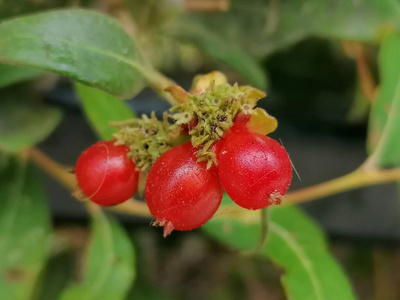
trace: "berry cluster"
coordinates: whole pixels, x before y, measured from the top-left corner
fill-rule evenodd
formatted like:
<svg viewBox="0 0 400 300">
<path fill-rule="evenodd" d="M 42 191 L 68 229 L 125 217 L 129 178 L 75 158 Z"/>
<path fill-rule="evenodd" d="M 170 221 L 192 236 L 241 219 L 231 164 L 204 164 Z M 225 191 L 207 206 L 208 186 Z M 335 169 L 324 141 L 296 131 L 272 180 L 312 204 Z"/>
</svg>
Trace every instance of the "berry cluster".
<svg viewBox="0 0 400 300">
<path fill-rule="evenodd" d="M 263 110 L 255 108 L 257 100 L 263 97 L 263 93 L 250 87 L 231 86 L 223 82 L 215 87 L 215 83 L 195 94 L 184 93 L 179 87 L 173 87 L 168 90 L 182 103 L 172 108 L 162 121 L 158 121 L 154 116 L 115 124 L 119 130 L 114 137 L 114 141 L 100 142 L 90 147 L 79 157 L 75 171 L 80 189 L 87 198 L 100 205 L 115 205 L 123 202 L 132 197 L 135 192 L 144 193 L 150 211 L 156 220 L 153 225 L 164 226 L 164 237 L 174 230 L 192 230 L 205 224 L 216 212 L 221 202 L 224 190 L 236 204 L 247 209 L 261 209 L 273 204 L 280 204 L 283 196 L 289 188 L 292 175 L 291 162 L 285 149 L 276 141 L 264 135 L 276 129 L 276 121 Z M 168 122 L 168 118 L 173 119 L 173 123 Z"/>
</svg>

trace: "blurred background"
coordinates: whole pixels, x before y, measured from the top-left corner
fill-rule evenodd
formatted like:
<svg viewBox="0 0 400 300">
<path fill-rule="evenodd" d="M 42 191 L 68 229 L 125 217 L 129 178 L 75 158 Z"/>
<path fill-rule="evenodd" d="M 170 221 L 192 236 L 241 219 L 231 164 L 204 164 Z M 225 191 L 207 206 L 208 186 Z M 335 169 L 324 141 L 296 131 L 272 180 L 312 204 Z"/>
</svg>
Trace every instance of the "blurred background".
<svg viewBox="0 0 400 300">
<path fill-rule="evenodd" d="M 379 82 L 377 59 L 380 37 L 396 16 L 386 2 L 358 1 L 206 0 L 103 0 L 97 1 L 59 0 L 23 1 L 0 1 L 0 20 L 35 12 L 68 7 L 85 7 L 110 15 L 137 41 L 146 59 L 184 88 L 189 89 L 193 75 L 219 70 L 227 74 L 231 83 L 250 84 L 267 91 L 268 96 L 258 104 L 279 120 L 279 129 L 271 135 L 284 144 L 299 175 L 293 178 L 291 190 L 309 186 L 349 173 L 358 167 L 367 157 L 366 141 L 369 110 L 375 87 Z M 135 242 L 138 260 L 138 280 L 128 299 L 286 299 L 279 279 L 283 270 L 271 263 L 261 263 L 257 258 L 239 257 L 199 231 L 174 233 L 166 239 L 162 238 L 161 231 L 150 227 L 148 219 L 120 215 L 120 219 Z M 393 183 L 353 190 L 299 206 L 326 231 L 332 252 L 348 275 L 359 299 L 400 299 L 400 224 L 397 186 Z M 98 139 L 82 113 L 80 101 L 68 79 L 46 73 L 37 79 L 9 86 L 0 90 L 0 97 L 4 102 L 17 97 L 26 98 L 34 106 L 41 102 L 62 109 L 64 117 L 52 134 L 38 146 L 41 150 L 62 164 L 73 167 L 79 154 Z M 83 255 L 89 234 L 87 211 L 57 182 L 41 171 L 41 177 L 49 197 L 55 229 L 55 251 L 47 265 L 37 292 L 38 299 L 57 299 L 58 294 L 76 274 L 77 258 Z M 154 110 L 159 117 L 170 106 L 147 87 L 127 102 L 137 115 L 148 114 Z"/>
</svg>

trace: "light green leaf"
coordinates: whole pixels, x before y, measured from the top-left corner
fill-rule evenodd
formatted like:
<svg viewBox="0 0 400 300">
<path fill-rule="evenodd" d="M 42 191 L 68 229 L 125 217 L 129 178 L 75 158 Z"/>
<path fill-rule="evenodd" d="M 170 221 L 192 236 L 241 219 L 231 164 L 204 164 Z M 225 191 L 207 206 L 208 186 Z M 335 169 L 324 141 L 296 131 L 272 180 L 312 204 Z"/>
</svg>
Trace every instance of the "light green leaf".
<svg viewBox="0 0 400 300">
<path fill-rule="evenodd" d="M 29 105 L 26 100 L 20 98 L 21 94 L 15 95 L 7 95 L 1 94 L 0 110 L 0 150 L 8 152 L 16 152 L 26 147 L 32 146 L 43 140 L 54 130 L 61 120 L 62 115 L 60 110 L 55 108 L 41 105 Z"/>
<path fill-rule="evenodd" d="M 242 74 L 247 79 L 249 83 L 260 89 L 265 90 L 267 86 L 268 81 L 266 73 L 259 62 L 236 43 L 231 43 L 224 35 L 219 35 L 214 31 L 210 30 L 201 23 L 188 19 L 184 19 L 172 26 L 166 30 L 168 34 L 172 35 L 177 38 L 189 41 L 195 45 L 206 53 L 220 61 L 230 66 Z"/>
<path fill-rule="evenodd" d="M 379 92 L 371 108 L 368 137 L 368 144 L 369 152 L 373 153 L 377 163 L 383 166 L 400 165 L 400 108 L 400 36 L 396 34 L 389 34 L 381 46 L 379 57 L 379 62 L 381 81 Z"/>
<path fill-rule="evenodd" d="M 270 209 L 269 234 L 267 244 L 261 251 L 260 255 L 271 259 L 286 270 L 282 280 L 288 298 L 294 300 L 338 300 L 355 299 L 350 285 L 345 275 L 328 251 L 325 239 L 319 228 L 305 215 L 295 207 L 276 207 Z M 215 217 L 203 227 L 206 232 L 220 241 L 241 250 L 248 249 L 257 245 L 260 228 L 258 219 L 259 211 L 249 211 L 250 217 L 241 219 L 227 216 Z"/>
<path fill-rule="evenodd" d="M 3 88 L 10 85 L 24 81 L 28 81 L 29 80 L 34 79 L 44 74 L 45 73 L 41 71 L 36 69 L 26 68 L 16 66 L 4 65 L 0 64 L 0 88 Z"/>
<path fill-rule="evenodd" d="M 107 93 L 100 90 L 77 83 L 75 86 L 83 105 L 83 111 L 100 138 L 104 140 L 109 140 L 116 129 L 109 125 L 109 122 L 116 121 L 121 121 L 133 118 L 135 117 L 133 111 L 129 108 L 125 102 Z"/>
<path fill-rule="evenodd" d="M 11 159 L 8 164 L 8 167 L 2 170 L 0 174 L 0 197 L 1 201 L 0 218 L 0 295 L 5 299 L 21 300 L 24 299 L 31 299 L 31 294 L 38 276 L 44 265 L 49 251 L 50 241 L 50 218 L 45 195 L 37 178 L 37 174 L 31 165 L 29 166 L 24 162 Z"/>
<path fill-rule="evenodd" d="M 93 228 L 92 237 L 86 259 L 87 264 L 83 280 L 80 284 L 71 287 L 63 292 L 61 300 L 74 300 L 78 299 L 93 300 L 114 300 L 125 299 L 136 276 L 136 265 L 134 248 L 129 238 L 121 226 L 114 220 L 106 216 L 100 210 L 93 213 Z"/>
<path fill-rule="evenodd" d="M 138 50 L 134 42 L 112 18 L 90 11 L 74 9 L 41 13 L 17 18 L 0 23 L 0 62 L 8 64 L 15 64 L 37 68 L 65 75 L 90 86 L 94 86 L 118 96 L 130 96 L 137 91 L 137 85 L 143 86 L 143 75 L 148 76 L 151 80 L 152 74 L 148 67 L 143 64 Z"/>
</svg>

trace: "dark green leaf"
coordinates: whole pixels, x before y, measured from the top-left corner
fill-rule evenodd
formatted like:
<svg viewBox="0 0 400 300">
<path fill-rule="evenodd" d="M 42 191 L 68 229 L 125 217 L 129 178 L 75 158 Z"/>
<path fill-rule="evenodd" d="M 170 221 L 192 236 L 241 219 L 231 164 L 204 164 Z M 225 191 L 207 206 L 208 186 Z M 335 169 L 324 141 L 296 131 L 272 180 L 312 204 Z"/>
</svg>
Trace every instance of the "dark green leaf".
<svg viewBox="0 0 400 300">
<path fill-rule="evenodd" d="M 125 102 L 103 91 L 77 83 L 76 88 L 79 96 L 82 101 L 84 113 L 97 133 L 100 138 L 104 140 L 109 140 L 112 136 L 116 129 L 109 125 L 109 122 L 116 121 L 121 121 L 134 118 L 133 111 L 129 108 Z"/>
<path fill-rule="evenodd" d="M 68 76 L 90 86 L 94 86 L 118 96 L 129 96 L 137 91 L 137 84 L 142 85 L 143 75 L 150 76 L 140 57 L 139 52 L 134 42 L 113 19 L 100 14 L 84 10 L 73 9 L 69 10 L 47 12 L 29 16 L 16 18 L 0 24 L 0 62 L 28 66 L 54 72 Z"/>
<path fill-rule="evenodd" d="M 260 255 L 270 258 L 285 269 L 285 273 L 282 278 L 288 298 L 295 300 L 313 299 L 320 300 L 355 299 L 351 288 L 343 272 L 328 251 L 324 236 L 316 225 L 300 211 L 294 207 L 277 207 L 270 210 L 269 234 L 267 244 L 261 251 Z M 259 212 L 248 211 L 246 218 L 240 219 L 226 215 L 215 217 L 204 226 L 205 231 L 222 242 L 241 250 L 252 248 L 257 244 L 259 237 Z"/>
<path fill-rule="evenodd" d="M 369 149 L 376 159 L 377 163 L 384 166 L 393 165 L 400 165 L 400 108 L 400 36 L 396 34 L 390 34 L 383 43 L 379 55 L 379 62 L 381 81 L 379 92 L 372 106 L 370 116 L 368 140 Z"/>
<path fill-rule="evenodd" d="M 0 1 L 0 19 L 12 17 L 12 16 L 16 16 L 27 13 L 37 11 L 66 6 L 71 4 L 69 0 L 42 0 L 38 1 L 24 0 L 20 0 L 16 1 Z M 82 0 L 80 2 L 86 2 L 89 0 Z"/>
<path fill-rule="evenodd" d="M 41 300 L 58 299 L 62 291 L 69 283 L 74 274 L 76 267 L 75 256 L 73 251 L 65 251 L 56 255 L 53 254 L 47 263 L 41 274 L 40 278 L 36 286 L 34 295 L 33 299 L 37 300 Z"/>
<path fill-rule="evenodd" d="M 1 65 L 0 63 L 0 88 L 3 88 L 10 85 L 24 81 L 28 81 L 29 80 L 34 79 L 44 74 L 45 73 L 41 71 L 36 69 L 26 68 L 14 66 L 6 65 Z"/>
<path fill-rule="evenodd" d="M 0 295 L 5 299 L 11 299 L 15 300 L 24 299 L 30 299 L 34 286 L 39 274 L 43 267 L 49 250 L 50 242 L 50 218 L 45 195 L 37 179 L 37 175 L 35 171 L 31 166 L 27 166 L 25 162 L 19 161 L 12 159 L 7 166 L 0 174 L 0 197 L 1 201 L 0 218 Z"/>
<path fill-rule="evenodd" d="M 23 148 L 31 146 L 43 140 L 54 130 L 61 120 L 61 111 L 55 108 L 39 105 L 29 105 L 25 99 L 20 99 L 21 95 L 15 95 L 16 99 L 15 100 L 14 95 L 7 94 L 6 95 L 2 94 L 2 98 L 0 104 L 0 150 L 11 152 L 17 152 Z"/>
<path fill-rule="evenodd" d="M 100 210 L 93 213 L 93 233 L 86 259 L 87 264 L 84 277 L 81 283 L 65 290 L 61 298 L 63 300 L 89 299 L 104 300 L 114 300 L 125 299 L 136 276 L 136 265 L 134 248 L 129 238 L 120 225 L 112 219 L 107 217 Z"/>
<path fill-rule="evenodd" d="M 136 283 L 136 284 L 133 289 L 129 294 L 130 295 L 126 298 L 129 299 L 134 299 L 153 300 L 170 300 L 171 298 L 168 294 L 164 293 L 158 289 L 159 288 L 155 286 L 146 281 L 142 280 L 142 281 Z"/>
</svg>

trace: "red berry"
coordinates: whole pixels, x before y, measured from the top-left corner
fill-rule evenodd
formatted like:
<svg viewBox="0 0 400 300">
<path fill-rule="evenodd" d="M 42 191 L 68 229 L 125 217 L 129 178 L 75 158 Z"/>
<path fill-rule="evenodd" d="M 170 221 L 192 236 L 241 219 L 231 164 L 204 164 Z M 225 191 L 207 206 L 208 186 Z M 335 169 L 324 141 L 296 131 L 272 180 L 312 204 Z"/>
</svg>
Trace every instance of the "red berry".
<svg viewBox="0 0 400 300">
<path fill-rule="evenodd" d="M 247 132 L 249 131 L 246 126 L 249 121 L 250 121 L 251 115 L 249 114 L 244 114 L 243 112 L 239 112 L 236 116 L 234 120 L 233 126 L 224 132 L 223 138 L 215 143 L 213 150 L 217 155 L 220 151 L 226 139 L 230 134 L 238 132 Z"/>
<path fill-rule="evenodd" d="M 240 206 L 249 209 L 258 209 L 266 207 L 272 204 L 280 204 L 282 197 L 287 191 L 290 185 L 292 176 L 291 162 L 285 149 L 276 141 L 268 137 L 256 133 L 246 132 L 231 132 L 225 139 L 217 154 L 218 165 L 220 182 L 227 193 L 234 202 Z"/>
<path fill-rule="evenodd" d="M 241 112 L 237 114 L 234 120 L 234 124 L 233 125 L 228 132 L 248 131 L 247 127 L 246 126 L 247 124 L 250 120 L 252 115 L 250 114 L 245 114 L 242 112 Z"/>
<path fill-rule="evenodd" d="M 162 154 L 149 171 L 145 191 L 146 201 L 150 211 L 156 220 L 152 225 L 157 225 L 164 226 L 164 236 L 167 236 L 173 229 L 180 230 L 191 230 L 200 227 L 210 219 L 219 207 L 223 195 L 223 191 L 218 179 L 218 171 L 215 166 L 207 170 L 206 166 L 206 162 L 197 162 L 196 152 L 190 142 L 189 142 L 173 148 Z"/>
<path fill-rule="evenodd" d="M 138 174 L 135 168 L 135 164 L 128 157 L 129 148 L 123 145 L 115 146 L 113 141 L 103 141 L 95 144 L 90 147 L 83 152 L 78 159 L 75 169 L 78 184 L 85 196 L 94 202 L 100 205 L 113 205 L 121 203 L 133 196 L 137 188 Z"/>
</svg>

